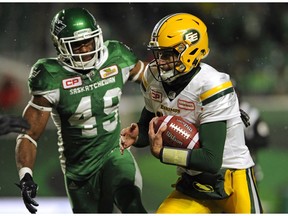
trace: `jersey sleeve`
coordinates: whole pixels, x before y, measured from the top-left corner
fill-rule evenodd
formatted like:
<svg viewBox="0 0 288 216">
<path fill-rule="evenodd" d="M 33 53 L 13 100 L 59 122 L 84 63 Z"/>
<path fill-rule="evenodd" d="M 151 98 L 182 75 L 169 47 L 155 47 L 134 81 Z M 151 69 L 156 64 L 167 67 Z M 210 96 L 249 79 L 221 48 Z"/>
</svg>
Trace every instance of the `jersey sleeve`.
<svg viewBox="0 0 288 216">
<path fill-rule="evenodd" d="M 209 122 L 221 121 L 231 119 L 240 116 L 238 99 L 229 75 L 224 73 L 216 73 L 211 77 L 207 78 L 202 87 L 200 95 L 200 101 L 202 105 L 202 110 L 200 116 L 200 122 L 201 124 Z"/>
<path fill-rule="evenodd" d="M 28 82 L 29 93 L 32 95 L 41 95 L 46 98 L 49 102 L 53 104 L 57 103 L 57 102 L 59 98 L 59 88 L 61 84 L 61 80 L 58 78 L 59 66 L 58 64 L 55 64 L 55 61 L 47 59 L 39 59 L 32 67 L 29 75 Z"/>
<path fill-rule="evenodd" d="M 40 59 L 32 66 L 28 80 L 28 85 L 30 93 L 34 95 L 40 95 L 45 94 L 45 92 L 53 90 L 59 87 L 59 82 L 55 79 L 55 75 L 50 71 L 49 70 L 47 62 L 46 63 L 44 59 Z"/>
<path fill-rule="evenodd" d="M 139 59 L 136 56 L 130 47 L 129 47 L 123 43 L 115 40 L 110 40 L 105 42 L 105 46 L 108 48 L 109 55 L 111 59 L 116 59 L 114 60 L 118 63 L 117 64 L 122 70 L 124 81 L 125 82 L 127 81 L 130 75 L 130 70 L 133 69 Z"/>
<path fill-rule="evenodd" d="M 145 107 L 149 112 L 154 113 L 153 106 L 153 102 L 150 98 L 149 91 L 147 91 L 147 90 L 149 86 L 153 81 L 153 76 L 151 74 L 150 67 L 146 67 L 143 74 L 142 81 L 140 87 L 141 92 L 144 98 Z"/>
</svg>

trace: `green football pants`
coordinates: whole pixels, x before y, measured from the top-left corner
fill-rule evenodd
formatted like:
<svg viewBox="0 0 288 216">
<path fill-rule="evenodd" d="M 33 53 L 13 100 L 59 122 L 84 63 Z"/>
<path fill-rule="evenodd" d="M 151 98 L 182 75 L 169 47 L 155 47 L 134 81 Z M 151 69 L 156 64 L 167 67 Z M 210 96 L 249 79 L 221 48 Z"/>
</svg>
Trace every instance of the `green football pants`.
<svg viewBox="0 0 288 216">
<path fill-rule="evenodd" d="M 85 181 L 75 181 L 65 177 L 66 190 L 71 204 L 73 213 L 110 213 L 115 212 L 115 206 L 123 213 L 145 213 L 146 211 L 143 206 L 141 201 L 142 177 L 136 162 L 133 156 L 129 150 L 125 150 L 123 155 L 121 155 L 118 147 L 111 152 L 106 161 L 98 172 L 93 175 L 92 177 Z"/>
</svg>

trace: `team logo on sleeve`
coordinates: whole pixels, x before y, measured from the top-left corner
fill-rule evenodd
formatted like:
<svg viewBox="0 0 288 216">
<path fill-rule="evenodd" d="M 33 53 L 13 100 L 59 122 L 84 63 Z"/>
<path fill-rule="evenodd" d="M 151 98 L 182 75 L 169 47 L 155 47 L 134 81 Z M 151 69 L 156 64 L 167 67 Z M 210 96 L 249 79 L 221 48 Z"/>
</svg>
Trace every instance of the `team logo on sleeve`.
<svg viewBox="0 0 288 216">
<path fill-rule="evenodd" d="M 30 75 L 30 78 L 35 78 L 41 71 L 42 70 L 38 70 L 34 69 Z"/>
<path fill-rule="evenodd" d="M 115 65 L 108 67 L 100 70 L 100 75 L 102 79 L 109 78 L 107 77 L 116 76 L 114 75 L 118 74 L 118 67 Z"/>
<path fill-rule="evenodd" d="M 151 90 L 150 95 L 151 99 L 155 101 L 162 102 L 162 94 L 161 93 L 156 91 L 152 89 Z"/>
<path fill-rule="evenodd" d="M 62 80 L 62 84 L 64 89 L 68 89 L 80 86 L 82 85 L 82 81 L 81 77 L 72 77 L 74 78 L 70 78 L 68 79 Z"/>
</svg>

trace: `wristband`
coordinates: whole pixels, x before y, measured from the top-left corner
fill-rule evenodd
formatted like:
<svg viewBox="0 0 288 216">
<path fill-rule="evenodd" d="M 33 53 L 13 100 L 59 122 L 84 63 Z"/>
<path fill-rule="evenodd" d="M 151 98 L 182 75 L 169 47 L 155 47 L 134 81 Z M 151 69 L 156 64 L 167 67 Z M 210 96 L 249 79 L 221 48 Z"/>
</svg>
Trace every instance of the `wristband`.
<svg viewBox="0 0 288 216">
<path fill-rule="evenodd" d="M 18 174 L 19 174 L 20 181 L 21 180 L 27 172 L 28 173 L 32 176 L 33 176 L 33 174 L 32 170 L 28 167 L 23 167 L 19 170 Z"/>
<path fill-rule="evenodd" d="M 187 167 L 191 152 L 191 149 L 183 149 L 168 147 L 163 147 L 160 152 L 160 160 L 162 163 Z"/>
</svg>

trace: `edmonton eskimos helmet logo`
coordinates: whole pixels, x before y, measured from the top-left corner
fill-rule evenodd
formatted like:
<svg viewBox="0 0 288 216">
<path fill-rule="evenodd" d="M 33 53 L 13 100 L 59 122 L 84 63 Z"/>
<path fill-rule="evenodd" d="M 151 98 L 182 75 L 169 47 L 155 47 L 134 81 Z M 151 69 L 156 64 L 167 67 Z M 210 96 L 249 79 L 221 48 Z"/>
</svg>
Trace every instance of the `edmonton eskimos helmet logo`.
<svg viewBox="0 0 288 216">
<path fill-rule="evenodd" d="M 199 40 L 200 38 L 200 34 L 197 30 L 193 29 L 188 31 L 186 32 L 188 33 L 184 34 L 184 40 L 189 40 L 192 44 L 196 44 Z"/>
</svg>

